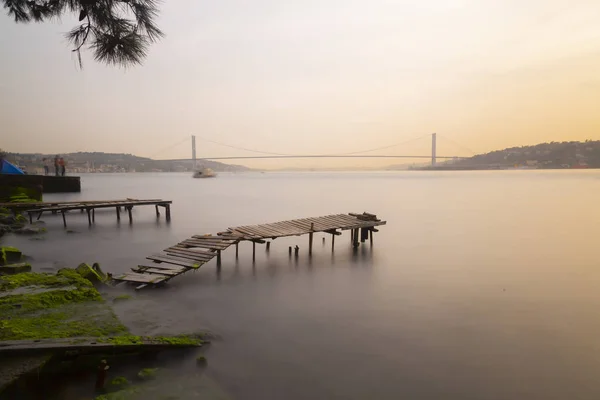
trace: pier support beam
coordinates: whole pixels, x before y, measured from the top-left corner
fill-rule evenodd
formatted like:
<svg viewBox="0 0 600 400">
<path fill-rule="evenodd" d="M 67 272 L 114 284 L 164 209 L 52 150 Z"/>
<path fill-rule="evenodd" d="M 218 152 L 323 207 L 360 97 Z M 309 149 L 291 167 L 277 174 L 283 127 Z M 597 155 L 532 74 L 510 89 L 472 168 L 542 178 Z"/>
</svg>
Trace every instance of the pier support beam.
<svg viewBox="0 0 600 400">
<path fill-rule="evenodd" d="M 270 242 L 267 242 L 266 245 L 266 252 L 269 252 L 270 250 Z"/>
<path fill-rule="evenodd" d="M 92 209 L 88 208 L 86 209 L 88 218 L 88 222 L 90 226 L 92 225 L 91 212 L 91 210 Z"/>
<path fill-rule="evenodd" d="M 121 217 L 120 216 L 120 207 L 116 207 L 117 221 L 120 221 Z"/>
<path fill-rule="evenodd" d="M 95 209 L 92 209 L 92 222 L 95 223 Z"/>
<path fill-rule="evenodd" d="M 132 224 L 132 208 L 133 207 L 129 206 L 127 208 L 129 220 L 129 223 Z"/>
<path fill-rule="evenodd" d="M 359 229 L 357 228 L 358 229 L 353 229 L 354 233 L 353 234 L 353 248 L 358 248 L 359 246 L 358 236 L 359 234 Z"/>
<path fill-rule="evenodd" d="M 171 205 L 167 204 L 165 206 L 166 217 L 166 221 L 170 221 L 171 219 L 170 206 Z"/>
<path fill-rule="evenodd" d="M 159 208 L 158 205 L 155 205 L 156 217 L 159 218 L 160 216 Z"/>
<path fill-rule="evenodd" d="M 255 252 L 256 242 L 253 241 L 252 243 L 253 245 L 253 249 L 252 260 L 255 261 Z"/>
<path fill-rule="evenodd" d="M 333 234 L 332 235 L 332 252 L 334 251 L 335 243 L 335 236 L 337 235 Z"/>
<path fill-rule="evenodd" d="M 235 245 L 235 251 L 236 249 L 235 253 L 236 261 L 238 258 L 238 247 L 239 243 L 236 242 Z"/>
<path fill-rule="evenodd" d="M 67 227 L 66 220 L 65 212 L 63 209 L 61 212 L 64 226 L 65 228 Z"/>
<path fill-rule="evenodd" d="M 221 267 L 221 250 L 217 250 L 217 267 Z"/>
<path fill-rule="evenodd" d="M 313 224 L 312 222 L 310 228 L 311 232 L 309 234 L 309 255 L 312 255 L 313 239 L 314 222 Z"/>
</svg>

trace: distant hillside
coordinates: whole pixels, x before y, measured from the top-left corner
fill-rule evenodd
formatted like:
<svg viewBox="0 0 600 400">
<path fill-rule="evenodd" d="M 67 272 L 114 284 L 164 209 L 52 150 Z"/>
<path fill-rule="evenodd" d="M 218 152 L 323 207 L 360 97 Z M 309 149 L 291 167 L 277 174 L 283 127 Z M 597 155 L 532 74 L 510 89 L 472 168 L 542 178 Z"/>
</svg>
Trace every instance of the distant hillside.
<svg viewBox="0 0 600 400">
<path fill-rule="evenodd" d="M 544 143 L 532 146 L 514 147 L 474 156 L 470 158 L 450 161 L 440 164 L 436 169 L 452 168 L 461 169 L 484 169 L 501 168 L 524 167 L 545 169 L 554 168 L 600 168 L 600 141 L 586 141 L 584 142 L 558 142 Z"/>
<path fill-rule="evenodd" d="M 131 154 L 92 152 L 79 152 L 77 153 L 60 154 L 66 161 L 67 171 L 72 172 L 181 172 L 192 171 L 192 161 L 169 161 L 153 160 L 149 158 L 135 156 Z M 33 154 L 8 153 L 7 157 L 8 161 L 12 162 L 24 168 L 30 173 L 38 172 L 43 169 L 43 158 L 49 158 L 53 159 L 56 155 L 54 154 L 49 155 L 37 153 Z M 205 167 L 221 172 L 229 171 L 236 172 L 250 170 L 246 167 L 205 160 L 199 160 L 198 163 Z"/>
</svg>

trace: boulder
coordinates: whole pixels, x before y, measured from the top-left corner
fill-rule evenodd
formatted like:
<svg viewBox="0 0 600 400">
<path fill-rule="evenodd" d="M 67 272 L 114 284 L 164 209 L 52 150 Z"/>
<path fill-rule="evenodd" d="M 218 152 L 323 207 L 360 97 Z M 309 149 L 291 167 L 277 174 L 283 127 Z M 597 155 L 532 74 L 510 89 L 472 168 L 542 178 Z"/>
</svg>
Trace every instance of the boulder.
<svg viewBox="0 0 600 400">
<path fill-rule="evenodd" d="M 0 265 L 3 265 L 20 262 L 22 258 L 22 252 L 18 249 L 14 247 L 8 246 L 0 247 Z"/>
<path fill-rule="evenodd" d="M 46 228 L 42 227 L 29 226 L 25 226 L 25 227 L 18 228 L 16 229 L 12 229 L 12 232 L 16 234 L 25 235 L 31 235 L 43 233 L 47 231 Z"/>
<path fill-rule="evenodd" d="M 85 263 L 81 263 L 75 270 L 84 278 L 88 280 L 94 284 L 98 284 L 103 283 L 107 280 L 107 277 L 100 268 L 99 264 L 95 263 L 91 266 Z"/>
<path fill-rule="evenodd" d="M 10 214 L 0 214 L 0 224 L 9 225 L 11 225 L 17 223 L 17 219 L 14 215 Z"/>
<path fill-rule="evenodd" d="M 138 378 L 142 380 L 152 380 L 156 378 L 156 373 L 157 375 L 158 368 L 145 368 L 138 373 Z"/>
<path fill-rule="evenodd" d="M 15 263 L 17 264 L 12 264 L 4 265 L 0 266 L 0 274 L 7 274 L 9 275 L 16 274 L 24 272 L 30 272 L 31 270 L 31 265 L 28 263 Z"/>
</svg>

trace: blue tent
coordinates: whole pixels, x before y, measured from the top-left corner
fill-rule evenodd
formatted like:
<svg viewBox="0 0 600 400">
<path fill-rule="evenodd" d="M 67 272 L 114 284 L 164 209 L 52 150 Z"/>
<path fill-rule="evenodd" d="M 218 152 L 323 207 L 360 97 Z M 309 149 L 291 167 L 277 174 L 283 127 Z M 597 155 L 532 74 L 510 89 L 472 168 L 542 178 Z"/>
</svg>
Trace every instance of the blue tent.
<svg viewBox="0 0 600 400">
<path fill-rule="evenodd" d="M 0 160 L 1 163 L 0 174 L 15 174 L 24 175 L 25 173 L 19 168 L 6 160 Z"/>
</svg>

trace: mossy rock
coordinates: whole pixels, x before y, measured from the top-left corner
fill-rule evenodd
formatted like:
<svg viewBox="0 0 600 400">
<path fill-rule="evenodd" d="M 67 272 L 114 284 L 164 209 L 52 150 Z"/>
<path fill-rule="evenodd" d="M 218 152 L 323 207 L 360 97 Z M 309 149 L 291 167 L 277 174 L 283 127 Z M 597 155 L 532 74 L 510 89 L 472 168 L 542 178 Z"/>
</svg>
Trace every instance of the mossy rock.
<svg viewBox="0 0 600 400">
<path fill-rule="evenodd" d="M 122 390 L 98 396 L 93 400 L 130 400 L 134 398 L 139 398 L 139 396 L 135 396 L 140 394 L 141 390 L 140 388 L 133 386 Z"/>
<path fill-rule="evenodd" d="M 130 382 L 124 377 L 115 377 L 115 378 L 111 380 L 107 388 L 107 390 L 112 392 L 115 391 L 119 391 L 124 389 L 130 386 Z"/>
<path fill-rule="evenodd" d="M 9 340 L 43 339 L 50 338 L 100 337 L 124 335 L 129 332 L 117 318 L 112 310 L 104 303 L 100 294 L 91 283 L 72 269 L 62 269 L 55 274 L 36 273 L 30 272 L 0 276 L 0 316 L 0 341 Z"/>
<path fill-rule="evenodd" d="M 145 368 L 140 371 L 137 375 L 139 379 L 144 380 L 151 380 L 155 379 L 158 371 L 158 368 Z"/>
<path fill-rule="evenodd" d="M 6 246 L 0 248 L 0 265 L 15 263 L 21 261 L 22 257 L 22 252 L 18 249 L 14 247 Z"/>
<path fill-rule="evenodd" d="M 201 366 L 205 366 L 207 364 L 207 360 L 205 356 L 203 355 L 201 355 L 197 357 L 196 360 L 197 365 Z"/>
<path fill-rule="evenodd" d="M 116 296 L 113 300 L 114 304 L 115 303 L 131 299 L 132 297 L 132 296 L 128 294 L 124 294 L 122 295 Z"/>
<path fill-rule="evenodd" d="M 31 265 L 28 263 L 19 263 L 15 264 L 11 264 L 0 266 L 0 273 L 4 274 L 8 274 L 11 275 L 20 273 L 29 272 L 31 271 Z"/>
<path fill-rule="evenodd" d="M 104 283 L 107 279 L 107 277 L 100 268 L 99 264 L 95 263 L 91 266 L 85 263 L 81 263 L 76 269 L 77 273 L 94 284 L 99 284 Z"/>
</svg>

